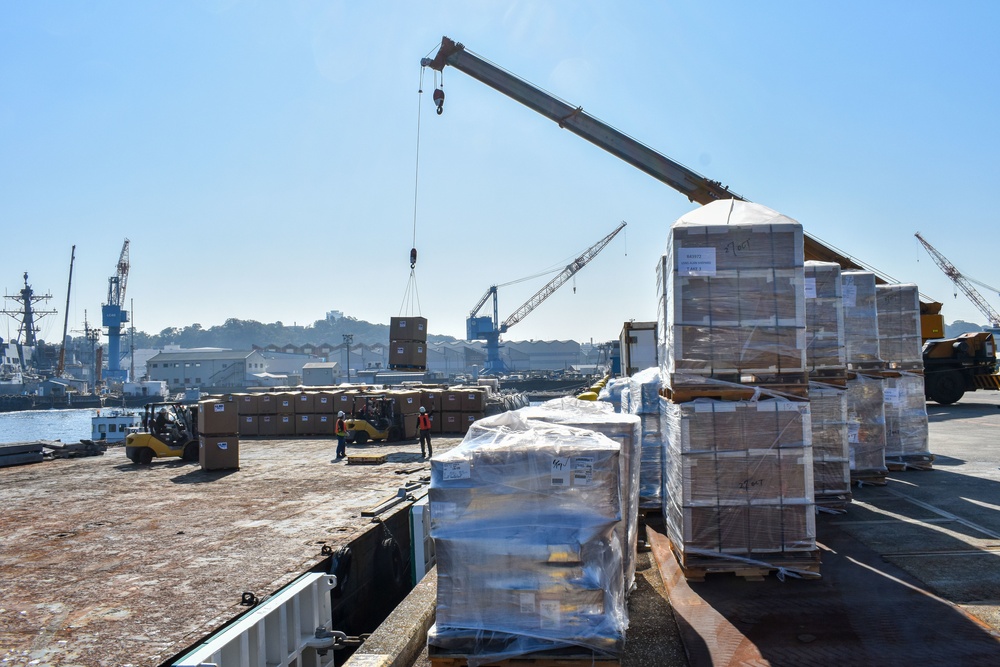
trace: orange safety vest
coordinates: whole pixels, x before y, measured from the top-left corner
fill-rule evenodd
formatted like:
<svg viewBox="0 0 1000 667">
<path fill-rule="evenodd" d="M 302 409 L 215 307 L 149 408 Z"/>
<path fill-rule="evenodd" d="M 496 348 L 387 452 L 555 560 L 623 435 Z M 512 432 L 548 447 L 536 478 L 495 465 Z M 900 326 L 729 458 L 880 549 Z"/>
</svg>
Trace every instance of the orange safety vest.
<svg viewBox="0 0 1000 667">
<path fill-rule="evenodd" d="M 429 416 L 425 413 L 418 414 L 418 428 L 421 430 L 431 430 L 431 421 Z"/>
<path fill-rule="evenodd" d="M 338 418 L 337 422 L 335 427 L 337 436 L 346 436 L 347 434 L 346 425 L 343 419 Z"/>
</svg>

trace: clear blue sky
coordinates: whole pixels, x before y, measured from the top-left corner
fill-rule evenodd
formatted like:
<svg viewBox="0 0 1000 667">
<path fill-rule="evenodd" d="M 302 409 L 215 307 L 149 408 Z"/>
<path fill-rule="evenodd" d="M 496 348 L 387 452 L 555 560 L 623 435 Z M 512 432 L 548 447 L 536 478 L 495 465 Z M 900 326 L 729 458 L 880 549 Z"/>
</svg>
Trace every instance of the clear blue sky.
<svg viewBox="0 0 1000 667">
<path fill-rule="evenodd" d="M 61 2 L 41 1 L 0 4 L 0 228 L 3 234 L 2 289 L 14 293 L 26 269 L 37 291 L 51 291 L 60 314 L 43 320 L 45 338 L 59 339 L 71 245 L 78 245 L 69 327 L 81 329 L 85 310 L 95 324 L 125 236 L 132 240 L 128 291 L 138 328 L 149 332 L 198 322 L 207 328 L 231 317 L 308 325 L 331 309 L 385 324 L 404 307 L 413 237 L 419 62 L 445 35 L 754 201 L 801 221 L 806 230 L 945 303 L 946 319 L 984 321 L 920 249 L 912 234 L 919 230 L 966 274 L 998 286 L 996 215 L 986 208 L 1000 180 L 1000 38 L 1000 2 L 867 2 L 318 2 L 237 1 Z M 418 304 L 433 333 L 464 336 L 466 315 L 487 287 L 563 265 L 626 219 L 626 231 L 566 286 L 510 331 L 507 339 L 615 339 L 625 319 L 654 320 L 654 269 L 671 223 L 694 206 L 669 188 L 456 70 L 445 70 L 446 113 L 433 114 L 431 71 L 424 76 L 416 218 Z M 546 281 L 542 278 L 500 289 L 500 318 L 512 312 Z M 983 290 L 997 309 L 1000 297 Z"/>
</svg>

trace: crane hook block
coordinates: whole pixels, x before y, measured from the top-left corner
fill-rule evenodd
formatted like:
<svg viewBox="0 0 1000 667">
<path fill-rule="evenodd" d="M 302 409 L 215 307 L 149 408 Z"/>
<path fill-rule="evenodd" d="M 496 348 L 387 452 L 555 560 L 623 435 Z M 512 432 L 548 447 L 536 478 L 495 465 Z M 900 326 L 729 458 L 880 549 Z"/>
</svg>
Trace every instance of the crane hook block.
<svg viewBox="0 0 1000 667">
<path fill-rule="evenodd" d="M 445 94 L 442 88 L 436 88 L 433 93 L 433 100 L 437 108 L 436 111 L 439 116 L 443 113 L 443 107 L 445 96 Z"/>
<path fill-rule="evenodd" d="M 411 248 L 410 255 L 410 268 L 414 270 L 417 259 L 417 252 L 416 248 Z"/>
</svg>

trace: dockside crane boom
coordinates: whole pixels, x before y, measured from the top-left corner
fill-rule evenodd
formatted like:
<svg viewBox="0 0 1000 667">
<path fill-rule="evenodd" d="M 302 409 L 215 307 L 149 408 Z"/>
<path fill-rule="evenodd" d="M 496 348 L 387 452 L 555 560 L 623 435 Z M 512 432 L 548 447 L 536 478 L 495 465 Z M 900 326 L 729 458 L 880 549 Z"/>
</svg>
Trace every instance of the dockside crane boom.
<svg viewBox="0 0 1000 667">
<path fill-rule="evenodd" d="M 492 285 L 473 308 L 467 321 L 467 340 L 486 340 L 487 359 L 483 371 L 487 375 L 504 373 L 510 370 L 500 357 L 499 335 L 507 332 L 510 327 L 522 320 L 599 254 L 628 223 L 622 221 L 613 231 L 587 249 L 579 256 L 571 262 L 555 277 L 548 282 L 500 324 L 498 315 L 497 285 Z M 493 301 L 493 317 L 478 317 L 479 312 L 491 296 Z"/>
<path fill-rule="evenodd" d="M 450 65 L 555 122 L 559 125 L 675 189 L 693 202 L 703 205 L 721 199 L 747 200 L 718 181 L 703 176 L 583 111 L 582 107 L 573 106 L 477 55 L 471 52 L 462 44 L 444 36 L 437 54 L 432 58 L 422 58 L 421 65 L 439 71 Z M 876 272 L 878 282 L 893 282 L 887 276 L 808 234 L 804 234 L 804 255 L 806 259 L 836 262 L 843 268 Z M 938 337 L 943 335 L 943 317 L 939 314 L 941 303 L 921 299 L 922 328 L 927 332 L 937 332 Z M 443 90 L 435 90 L 435 100 L 440 115 L 444 102 Z"/>
<path fill-rule="evenodd" d="M 1000 313 L 993 309 L 973 285 L 973 282 L 999 293 L 996 289 L 967 277 L 960 271 L 941 253 L 922 237 L 918 231 L 915 236 L 941 270 L 965 295 L 973 304 L 988 320 L 990 327 L 995 328 L 1000 327 Z"/>
</svg>

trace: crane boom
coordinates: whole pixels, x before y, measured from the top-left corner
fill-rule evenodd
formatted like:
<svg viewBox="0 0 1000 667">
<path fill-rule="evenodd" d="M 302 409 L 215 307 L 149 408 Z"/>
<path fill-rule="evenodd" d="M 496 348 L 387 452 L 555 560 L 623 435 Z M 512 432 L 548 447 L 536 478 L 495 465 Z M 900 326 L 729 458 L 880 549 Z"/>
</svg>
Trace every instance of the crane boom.
<svg viewBox="0 0 1000 667">
<path fill-rule="evenodd" d="M 470 52 L 461 44 L 443 36 L 440 50 L 433 59 L 424 58 L 420 64 L 439 71 L 450 65 L 557 123 L 560 127 L 568 130 L 665 183 L 687 196 L 690 201 L 704 204 L 720 199 L 744 199 L 718 182 L 707 178 L 667 157 L 583 111 L 582 107 L 575 107 L 553 96 L 511 73 Z"/>
<path fill-rule="evenodd" d="M 969 278 L 964 275 L 942 254 L 927 241 L 917 232 L 915 236 L 945 275 L 960 289 L 979 311 L 986 316 L 991 327 L 1000 327 L 1000 314 L 990 306 L 974 286 Z"/>
<path fill-rule="evenodd" d="M 502 333 L 528 315 L 574 275 L 596 257 L 627 224 L 624 220 L 612 232 L 590 247 L 582 254 L 565 267 L 559 274 L 540 289 L 520 307 L 516 310 L 499 326 Z"/>
<path fill-rule="evenodd" d="M 581 137 L 678 191 L 691 201 L 702 205 L 721 199 L 747 200 L 719 182 L 699 174 L 583 111 L 582 107 L 573 106 L 466 49 L 464 45 L 444 36 L 435 58 L 423 58 L 420 65 L 440 71 L 449 65 L 515 100 Z M 875 271 L 879 283 L 890 282 L 888 278 L 858 260 L 806 233 L 804 237 L 804 259 L 836 262 L 844 269 Z M 942 305 L 932 300 L 921 299 L 921 314 L 935 318 L 928 328 L 937 327 L 943 331 L 943 319 L 938 314 Z"/>
</svg>

